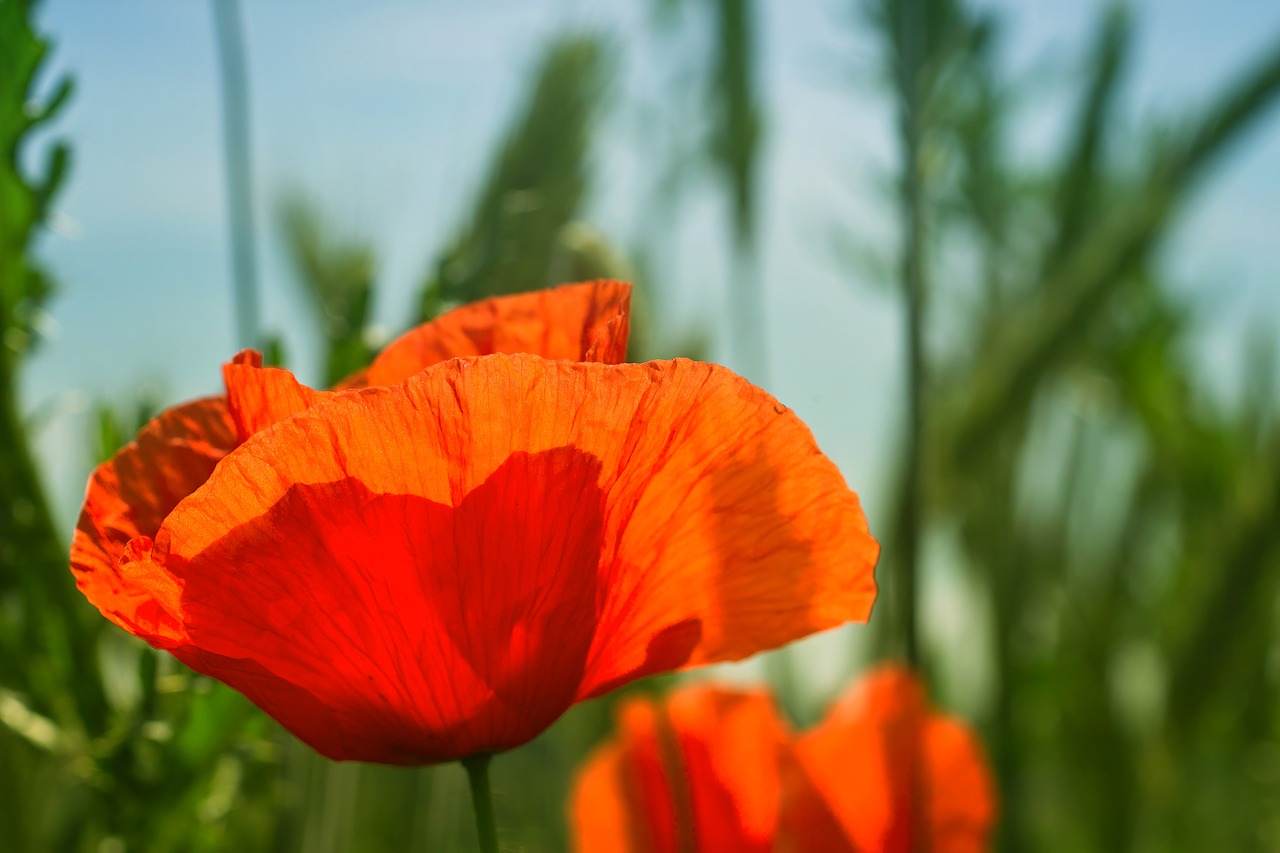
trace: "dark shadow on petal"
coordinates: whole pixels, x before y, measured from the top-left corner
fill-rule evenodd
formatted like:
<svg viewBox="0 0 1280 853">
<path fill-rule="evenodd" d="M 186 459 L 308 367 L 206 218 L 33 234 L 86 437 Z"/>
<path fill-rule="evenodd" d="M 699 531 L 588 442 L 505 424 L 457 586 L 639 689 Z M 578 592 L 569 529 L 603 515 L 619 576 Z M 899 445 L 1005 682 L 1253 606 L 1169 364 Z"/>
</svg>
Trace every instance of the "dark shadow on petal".
<svg viewBox="0 0 1280 853">
<path fill-rule="evenodd" d="M 782 800 L 779 806 L 779 831 L 775 849 L 776 853 L 802 853 L 813 850 L 831 851 L 831 853 L 857 853 L 830 805 L 794 755 L 788 750 L 783 752 L 780 761 L 780 772 L 782 776 Z"/>
<path fill-rule="evenodd" d="M 483 676 L 494 692 L 494 706 L 484 711 L 510 721 L 490 720 L 501 729 L 541 731 L 568 708 L 581 681 L 596 624 L 604 499 L 599 483 L 600 462 L 593 456 L 568 446 L 533 454 L 516 452 L 464 499 L 451 518 L 454 553 L 433 549 L 423 573 L 424 595 L 447 604 L 438 615 L 462 656 Z M 464 605 L 452 607 L 451 592 Z"/>
<path fill-rule="evenodd" d="M 646 655 L 643 663 L 635 669 L 610 680 L 593 690 L 586 698 L 595 698 L 605 695 L 623 685 L 649 675 L 666 672 L 677 669 L 685 663 L 701 640 L 702 624 L 700 620 L 690 618 L 667 626 L 652 637 L 646 647 Z"/>
<path fill-rule="evenodd" d="M 573 703 L 596 627 L 603 504 L 597 459 L 574 448 L 560 448 L 533 454 L 515 453 L 454 508 L 417 495 L 373 494 L 355 478 L 323 484 L 296 484 L 264 515 L 239 526 L 189 561 L 172 558 L 167 567 L 183 584 L 182 607 L 193 648 L 182 655 L 188 664 L 241 690 L 291 730 L 329 757 L 407 764 L 436 762 L 516 746 L 537 735 Z"/>
</svg>

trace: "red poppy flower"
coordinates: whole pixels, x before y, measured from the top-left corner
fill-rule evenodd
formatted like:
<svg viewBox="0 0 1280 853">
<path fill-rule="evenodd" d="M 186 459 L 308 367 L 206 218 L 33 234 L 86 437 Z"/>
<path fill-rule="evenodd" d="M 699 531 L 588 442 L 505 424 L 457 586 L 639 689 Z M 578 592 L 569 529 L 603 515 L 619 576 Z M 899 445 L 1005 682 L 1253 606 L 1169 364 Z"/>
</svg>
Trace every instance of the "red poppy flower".
<svg viewBox="0 0 1280 853">
<path fill-rule="evenodd" d="M 779 721 L 768 693 L 694 686 L 679 690 L 658 705 L 644 698 L 625 703 L 619 715 L 619 737 L 597 750 L 580 772 L 570 801 L 570 818 L 578 849 L 644 853 L 687 851 L 812 851 L 856 853 L 976 853 L 986 849 L 995 813 L 993 786 L 977 741 L 963 723 L 929 712 L 920 683 L 906 670 L 887 666 L 864 679 L 811 731 L 793 739 Z"/>
<path fill-rule="evenodd" d="M 746 656 L 867 614 L 874 596 L 872 571 L 877 550 L 852 492 L 797 418 L 762 391 L 720 367 L 684 361 L 612 365 L 497 354 L 444 361 L 395 385 L 343 391 L 321 399 L 284 374 L 242 361 L 227 368 L 230 420 L 246 440 L 223 457 L 201 485 L 166 512 L 155 533 L 131 537 L 113 573 L 131 597 L 125 627 L 193 667 L 236 687 L 319 752 L 333 758 L 405 764 L 431 763 L 510 748 L 533 738 L 573 703 L 653 672 Z M 116 604 L 92 586 L 81 586 L 105 612 Z M 614 340 L 599 350 L 621 353 Z"/>
</svg>

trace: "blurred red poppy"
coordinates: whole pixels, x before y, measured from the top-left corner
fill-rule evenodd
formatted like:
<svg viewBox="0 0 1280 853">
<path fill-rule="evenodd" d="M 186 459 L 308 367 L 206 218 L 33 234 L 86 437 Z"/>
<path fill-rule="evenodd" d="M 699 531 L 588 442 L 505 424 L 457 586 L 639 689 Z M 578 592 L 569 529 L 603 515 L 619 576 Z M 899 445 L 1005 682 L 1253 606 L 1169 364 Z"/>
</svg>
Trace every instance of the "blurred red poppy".
<svg viewBox="0 0 1280 853">
<path fill-rule="evenodd" d="M 617 738 L 598 749 L 579 772 L 570 801 L 570 818 L 577 850 L 628 853 L 675 853 L 679 851 L 821 851 L 825 853 L 975 853 L 986 850 L 996 811 L 993 785 L 976 739 L 961 722 L 929 712 L 920 683 L 905 669 L 885 666 L 859 682 L 813 731 L 790 737 L 765 691 L 692 686 L 678 690 L 660 704 L 643 698 L 626 702 L 620 710 Z"/>
<path fill-rule="evenodd" d="M 228 422 L 239 444 L 149 531 L 130 537 L 114 567 L 91 566 L 81 587 L 100 609 L 143 639 L 243 692 L 303 740 L 328 757 L 400 764 L 430 763 L 512 748 L 536 735 L 572 704 L 649 673 L 741 657 L 868 614 L 875 592 L 872 574 L 877 551 L 855 497 L 798 419 L 764 392 L 718 366 L 683 361 L 619 365 L 497 354 L 443 361 L 397 384 L 320 394 L 243 357 L 226 369 Z M 618 340 L 603 339 L 592 352 L 622 354 Z M 78 538 L 101 528 L 88 508 Z"/>
</svg>

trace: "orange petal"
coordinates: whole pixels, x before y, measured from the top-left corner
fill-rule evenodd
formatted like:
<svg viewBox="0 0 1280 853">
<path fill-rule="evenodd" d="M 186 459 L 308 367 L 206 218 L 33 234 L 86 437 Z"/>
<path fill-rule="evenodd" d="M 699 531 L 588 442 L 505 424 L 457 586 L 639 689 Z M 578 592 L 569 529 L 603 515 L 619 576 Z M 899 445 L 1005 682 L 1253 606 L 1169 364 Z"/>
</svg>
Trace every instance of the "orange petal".
<svg viewBox="0 0 1280 853">
<path fill-rule="evenodd" d="M 236 445 L 235 430 L 223 398 L 202 398 L 165 411 L 143 428 L 135 439 L 92 472 L 71 548 L 71 564 L 79 589 L 107 618 L 136 635 L 149 638 L 164 630 L 159 624 L 166 619 L 148 586 L 134 584 L 120 574 L 118 565 L 128 542 L 135 537 L 155 536 L 165 518 L 178 503 L 206 481 L 219 460 Z"/>
<path fill-rule="evenodd" d="M 679 360 L 627 368 L 616 399 L 601 406 L 601 426 L 582 430 L 578 445 L 602 458 L 606 475 L 616 471 L 609 487 L 611 513 L 604 562 L 612 577 L 583 696 L 601 694 L 621 682 L 656 671 L 739 659 L 849 621 L 866 621 L 876 593 L 873 572 L 878 554 L 858 502 L 831 461 L 821 454 L 803 422 L 769 395 L 722 367 Z"/>
<path fill-rule="evenodd" d="M 597 749 L 575 778 L 570 796 L 568 817 L 574 840 L 574 849 L 580 853 L 608 850 L 617 853 L 680 853 L 679 827 L 689 827 L 688 819 L 679 822 L 660 737 L 658 717 L 653 707 L 645 700 L 634 700 L 622 707 L 619 717 L 617 739 Z"/>
<path fill-rule="evenodd" d="M 924 834 L 931 853 L 978 853 L 987 849 L 995 812 L 993 785 L 976 739 L 961 722 L 929 712 L 921 685 L 908 670 L 888 666 L 867 677 L 835 707 L 824 722 L 801 739 L 796 749 L 807 775 L 844 828 L 855 849 L 869 853 L 912 853 L 914 839 Z"/>
<path fill-rule="evenodd" d="M 281 420 L 303 411 L 318 402 L 331 396 L 333 392 L 317 391 L 302 385 L 290 371 L 282 368 L 263 368 L 261 354 L 252 350 L 242 350 L 228 363 L 223 366 L 223 377 L 227 392 L 228 409 L 235 424 L 238 443 Z"/>
<path fill-rule="evenodd" d="M 782 787 L 778 836 L 775 842 L 774 853 L 808 853 L 813 850 L 828 853 L 872 853 L 854 846 L 841 822 L 834 813 L 827 799 L 817 787 L 797 755 L 794 746 L 783 755 L 781 771 Z"/>
<path fill-rule="evenodd" d="M 500 353 L 529 353 L 553 359 L 615 363 L 624 361 L 629 330 L 630 284 L 603 280 L 492 298 L 459 307 L 397 338 L 365 369 L 336 385 L 338 390 L 397 384 L 427 367 L 451 358 Z M 240 441 L 331 396 L 332 392 L 314 390 L 302 385 L 288 369 L 262 367 L 261 353 L 243 349 L 223 369 L 229 404 Z"/>
<path fill-rule="evenodd" d="M 766 692 L 694 687 L 681 690 L 660 706 L 646 700 L 632 700 L 620 712 L 618 740 L 596 753 L 576 780 L 570 803 L 570 818 L 578 851 L 607 850 L 629 853 L 676 853 L 683 850 L 771 851 L 773 847 L 780 797 L 779 759 L 786 746 L 786 734 Z"/>
<path fill-rule="evenodd" d="M 253 437 L 223 461 L 205 487 L 171 513 L 156 538 L 122 573 L 152 580 L 197 649 L 220 659 L 243 659 L 320 699 L 338 720 L 317 748 L 331 756 L 412 764 L 511 747 L 535 735 L 575 700 L 648 672 L 745 655 L 865 615 L 875 594 L 871 574 L 876 552 L 855 497 L 794 415 L 724 368 L 684 361 L 612 366 L 497 355 L 444 363 L 397 386 L 340 394 Z M 272 708 L 219 663 L 210 672 Z M 381 733 L 376 751 L 359 740 L 371 731 Z M 205 659 L 174 650 L 198 669 Z M 297 732 L 285 709 L 277 718 Z"/>
<path fill-rule="evenodd" d="M 567 818 L 573 837 L 573 850 L 583 853 L 594 851 L 612 851 L 616 853 L 642 853 L 655 849 L 652 845 L 646 846 L 636 824 L 631 783 L 625 775 L 626 750 L 620 743 L 612 742 L 597 749 L 576 774 L 569 797 Z"/>
<path fill-rule="evenodd" d="M 624 362 L 628 337 L 631 286 L 624 282 L 600 280 L 513 295 L 496 297 L 464 305 L 410 331 L 393 341 L 374 361 L 371 367 L 344 380 L 339 389 L 395 384 L 432 365 L 451 358 L 502 353 L 531 353 L 550 359 L 615 363 Z"/>
<path fill-rule="evenodd" d="M 771 697 L 763 691 L 748 692 L 693 688 L 675 694 L 667 705 L 670 725 L 674 729 L 687 778 L 698 850 L 770 851 L 777 826 L 780 794 L 779 755 L 786 746 L 786 734 L 774 711 Z"/>
</svg>

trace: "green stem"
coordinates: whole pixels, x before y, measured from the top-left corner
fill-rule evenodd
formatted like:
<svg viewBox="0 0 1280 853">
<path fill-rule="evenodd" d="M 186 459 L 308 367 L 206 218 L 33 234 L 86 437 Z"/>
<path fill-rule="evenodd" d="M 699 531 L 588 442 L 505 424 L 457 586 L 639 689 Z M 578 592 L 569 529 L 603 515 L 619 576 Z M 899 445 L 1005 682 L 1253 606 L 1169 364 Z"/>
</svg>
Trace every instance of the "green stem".
<svg viewBox="0 0 1280 853">
<path fill-rule="evenodd" d="M 497 835 L 488 770 L 492 755 L 485 753 L 471 756 L 460 761 L 467 773 L 474 809 L 477 830 L 482 853 L 498 853 Z"/>
<path fill-rule="evenodd" d="M 907 420 L 903 449 L 903 488 L 898 509 L 900 530 L 898 571 L 895 580 L 899 628 L 904 658 L 913 669 L 922 669 L 917 626 L 919 555 L 923 526 L 923 436 L 925 432 L 925 408 L 926 366 L 923 340 L 926 291 L 925 192 L 921 158 L 923 119 L 921 71 L 926 62 L 921 38 L 927 22 L 922 3 L 905 0 L 900 23 L 898 83 L 900 92 L 899 135 L 904 157 L 898 195 L 903 235 L 900 263 L 905 305 Z"/>
</svg>

